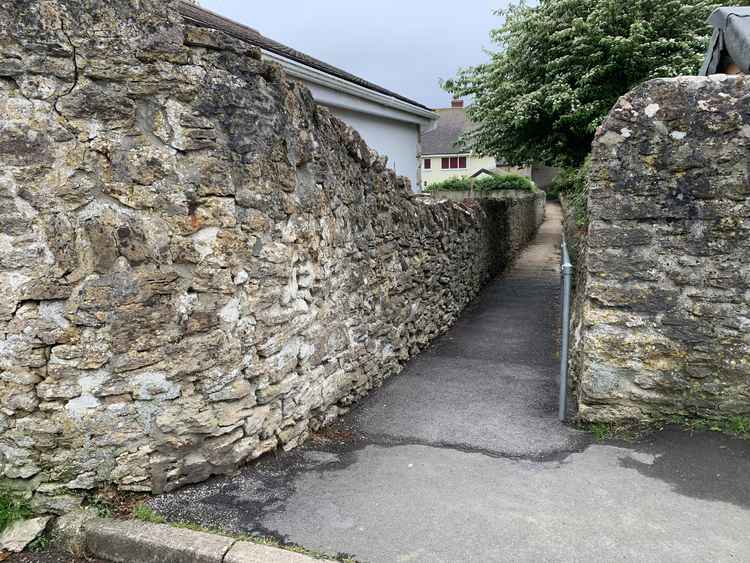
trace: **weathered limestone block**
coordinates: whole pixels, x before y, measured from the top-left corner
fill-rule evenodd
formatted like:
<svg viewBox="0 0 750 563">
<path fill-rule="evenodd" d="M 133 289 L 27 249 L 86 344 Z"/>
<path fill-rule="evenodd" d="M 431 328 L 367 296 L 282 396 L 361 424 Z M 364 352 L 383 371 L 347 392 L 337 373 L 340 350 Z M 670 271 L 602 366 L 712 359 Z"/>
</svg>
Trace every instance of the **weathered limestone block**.
<svg viewBox="0 0 750 563">
<path fill-rule="evenodd" d="M 719 75 L 710 77 L 686 77 L 650 81 L 621 98 L 598 133 L 593 150 L 589 205 L 590 220 L 579 289 L 579 324 L 574 330 L 580 416 L 588 420 L 655 419 L 675 415 L 719 417 L 750 413 L 750 183 L 746 159 L 750 145 L 750 79 Z"/>
<path fill-rule="evenodd" d="M 315 104 L 309 92 L 260 58 L 259 50 L 216 31 L 192 26 L 181 19 L 178 1 L 0 0 L 0 333 L 0 478 L 26 484 L 39 511 L 59 513 L 77 507 L 81 492 L 105 485 L 133 491 L 162 491 L 228 471 L 275 448 L 292 448 L 379 384 L 447 328 L 488 279 L 503 267 L 539 224 L 540 195 L 509 201 L 450 203 L 411 195 L 407 180 L 397 177 L 354 131 Z"/>
<path fill-rule="evenodd" d="M 10 553 L 20 553 L 46 529 L 51 517 L 41 517 L 27 520 L 12 522 L 0 535 L 0 552 L 6 556 Z"/>
</svg>

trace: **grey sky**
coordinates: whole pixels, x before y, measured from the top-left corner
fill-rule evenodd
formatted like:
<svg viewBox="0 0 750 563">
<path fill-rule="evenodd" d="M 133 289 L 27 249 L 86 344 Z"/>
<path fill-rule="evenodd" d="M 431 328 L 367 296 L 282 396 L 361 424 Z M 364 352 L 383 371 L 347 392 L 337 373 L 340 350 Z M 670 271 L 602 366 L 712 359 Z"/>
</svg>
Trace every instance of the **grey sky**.
<svg viewBox="0 0 750 563">
<path fill-rule="evenodd" d="M 502 20 L 491 12 L 507 6 L 509 0 L 464 0 L 460 2 L 448 2 L 444 0 L 378 0 L 374 2 L 360 2 L 348 0 L 199 0 L 202 6 L 256 29 L 269 37 L 429 106 L 442 107 L 449 105 L 450 97 L 439 87 L 438 80 L 452 77 L 459 67 L 477 64 L 487 60 L 482 47 L 490 48 L 489 30 L 498 27 Z"/>
</svg>

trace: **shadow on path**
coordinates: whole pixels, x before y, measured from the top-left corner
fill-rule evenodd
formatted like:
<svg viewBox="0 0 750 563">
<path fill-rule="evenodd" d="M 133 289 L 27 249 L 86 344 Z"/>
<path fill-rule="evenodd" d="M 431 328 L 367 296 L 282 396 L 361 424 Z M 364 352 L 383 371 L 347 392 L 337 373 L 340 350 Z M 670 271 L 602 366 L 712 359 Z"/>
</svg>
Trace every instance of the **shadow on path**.
<svg viewBox="0 0 750 563">
<path fill-rule="evenodd" d="M 713 432 L 692 432 L 679 428 L 671 427 L 645 438 L 629 447 L 654 459 L 652 463 L 645 463 L 634 457 L 624 457 L 621 461 L 622 467 L 634 469 L 646 477 L 662 480 L 671 485 L 673 491 L 692 498 L 726 502 L 750 509 L 750 445 L 748 441 Z"/>
</svg>

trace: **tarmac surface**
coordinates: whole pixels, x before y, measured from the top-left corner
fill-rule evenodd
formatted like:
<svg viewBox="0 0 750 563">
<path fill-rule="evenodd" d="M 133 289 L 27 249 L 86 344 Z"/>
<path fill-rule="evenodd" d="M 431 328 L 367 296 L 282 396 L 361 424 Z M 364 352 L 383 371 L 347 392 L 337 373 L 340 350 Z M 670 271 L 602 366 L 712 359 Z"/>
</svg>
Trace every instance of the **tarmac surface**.
<svg viewBox="0 0 750 563">
<path fill-rule="evenodd" d="M 89 558 L 77 558 L 73 557 L 69 554 L 60 551 L 52 550 L 40 552 L 27 552 L 11 555 L 6 561 L 10 563 L 107 563 L 99 559 Z"/>
<path fill-rule="evenodd" d="M 189 521 L 233 532 L 261 534 L 332 554 L 348 554 L 360 562 L 471 562 L 622 561 L 627 562 L 750 561 L 750 443 L 715 433 L 691 433 L 673 427 L 634 442 L 593 443 L 591 435 L 559 423 L 556 418 L 560 214 L 557 206 L 549 205 L 545 223 L 509 273 L 494 280 L 449 332 L 340 420 L 296 450 L 266 457 L 232 477 L 218 478 L 151 500 L 150 505 L 173 521 Z"/>
</svg>

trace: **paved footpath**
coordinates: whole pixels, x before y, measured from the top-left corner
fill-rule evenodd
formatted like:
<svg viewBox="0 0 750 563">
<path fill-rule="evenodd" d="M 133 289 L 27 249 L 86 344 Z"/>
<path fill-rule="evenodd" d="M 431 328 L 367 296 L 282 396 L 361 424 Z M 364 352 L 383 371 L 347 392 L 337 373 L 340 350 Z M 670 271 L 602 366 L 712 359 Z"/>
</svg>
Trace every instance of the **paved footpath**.
<svg viewBox="0 0 750 563">
<path fill-rule="evenodd" d="M 339 422 L 298 450 L 262 460 L 235 477 L 217 479 L 156 499 L 152 505 L 173 520 L 190 520 L 238 532 L 257 532 L 330 553 L 345 553 L 369 562 L 620 561 L 686 562 L 750 561 L 750 443 L 711 433 L 697 435 L 672 428 L 636 443 L 592 444 L 590 436 L 556 422 L 556 332 L 559 299 L 558 246 L 560 235 L 559 207 L 548 206 L 547 220 L 510 273 L 493 281 L 449 332 Z"/>
</svg>

